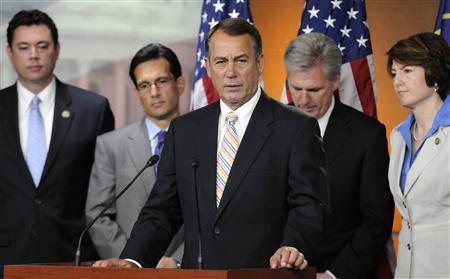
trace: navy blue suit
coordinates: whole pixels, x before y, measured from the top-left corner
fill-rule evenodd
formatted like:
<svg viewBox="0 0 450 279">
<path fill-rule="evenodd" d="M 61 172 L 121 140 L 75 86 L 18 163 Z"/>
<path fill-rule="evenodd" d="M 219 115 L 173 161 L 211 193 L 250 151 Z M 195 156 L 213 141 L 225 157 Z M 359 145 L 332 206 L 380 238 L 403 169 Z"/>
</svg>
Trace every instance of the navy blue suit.
<svg viewBox="0 0 450 279">
<path fill-rule="evenodd" d="M 198 222 L 196 214 L 195 180 L 198 187 L 203 263 L 205 269 L 227 269 L 269 267 L 269 259 L 280 246 L 293 246 L 303 252 L 308 259 L 314 251 L 322 231 L 324 205 L 327 201 L 326 161 L 316 120 L 293 108 L 280 104 L 263 93 L 258 101 L 241 142 L 223 193 L 219 208 L 216 207 L 216 163 L 218 124 L 220 109 L 218 102 L 180 117 L 172 121 L 159 166 L 159 172 L 154 188 L 133 229 L 120 258 L 133 258 L 145 266 L 155 266 L 180 226 L 184 222 L 185 234 L 185 251 L 182 263 L 184 268 L 196 268 L 198 251 Z M 193 162 L 199 166 L 195 172 L 192 166 Z"/>
<path fill-rule="evenodd" d="M 107 99 L 99 95 L 62 83 L 57 80 L 53 126 L 50 145 L 39 188 L 35 187 L 20 145 L 18 114 L 18 97 L 16 85 L 0 90 L 0 265 L 2 270 L 4 264 L 60 262 L 73 261 L 79 235 L 85 224 L 85 203 L 90 173 L 94 157 L 95 144 L 97 135 L 112 130 L 114 126 L 114 119 Z M 97 258 L 96 250 L 87 236 L 82 247 L 82 258 L 86 260 Z"/>
<path fill-rule="evenodd" d="M 383 251 L 391 231 L 394 208 L 392 196 L 390 192 L 387 173 L 389 160 L 387 147 L 386 132 L 384 125 L 367 115 L 336 100 L 335 106 L 332 112 L 324 134 L 324 147 L 327 154 L 329 171 L 331 212 L 325 213 L 325 221 L 324 238 L 317 247 L 317 258 L 311 259 L 310 264 L 318 266 L 318 270 L 322 272 L 329 270 L 338 278 L 371 278 L 375 276 L 376 265 Z"/>
</svg>

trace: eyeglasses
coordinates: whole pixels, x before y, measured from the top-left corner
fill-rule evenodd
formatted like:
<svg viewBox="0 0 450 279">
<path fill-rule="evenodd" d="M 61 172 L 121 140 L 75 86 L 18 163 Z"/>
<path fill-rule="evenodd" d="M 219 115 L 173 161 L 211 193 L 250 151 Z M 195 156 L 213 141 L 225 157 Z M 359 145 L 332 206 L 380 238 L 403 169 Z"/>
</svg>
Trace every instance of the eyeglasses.
<svg viewBox="0 0 450 279">
<path fill-rule="evenodd" d="M 150 91 L 152 86 L 154 85 L 157 89 L 161 89 L 167 86 L 170 82 L 171 81 L 175 79 L 171 77 L 163 77 L 165 78 L 160 78 L 158 79 L 154 82 L 153 83 L 149 82 L 143 82 L 139 84 L 138 83 L 137 90 L 141 93 L 151 92 Z"/>
</svg>

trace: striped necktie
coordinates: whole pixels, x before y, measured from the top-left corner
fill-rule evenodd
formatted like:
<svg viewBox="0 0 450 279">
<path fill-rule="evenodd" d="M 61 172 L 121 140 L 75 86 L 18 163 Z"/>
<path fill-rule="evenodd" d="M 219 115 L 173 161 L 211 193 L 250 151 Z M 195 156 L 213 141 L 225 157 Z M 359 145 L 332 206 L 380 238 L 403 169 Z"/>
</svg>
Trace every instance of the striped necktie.
<svg viewBox="0 0 450 279">
<path fill-rule="evenodd" d="M 39 103 L 42 101 L 36 96 L 32 99 L 31 108 L 29 114 L 28 132 L 27 147 L 27 163 L 28 167 L 33 179 L 35 185 L 37 188 L 40 182 L 47 155 L 46 139 L 43 119 L 39 109 Z"/>
<path fill-rule="evenodd" d="M 218 208 L 222 197 L 229 174 L 238 149 L 238 135 L 236 129 L 234 125 L 238 119 L 237 115 L 232 111 L 227 114 L 226 119 L 227 124 L 225 134 L 217 156 L 216 183 L 216 204 Z"/>
</svg>

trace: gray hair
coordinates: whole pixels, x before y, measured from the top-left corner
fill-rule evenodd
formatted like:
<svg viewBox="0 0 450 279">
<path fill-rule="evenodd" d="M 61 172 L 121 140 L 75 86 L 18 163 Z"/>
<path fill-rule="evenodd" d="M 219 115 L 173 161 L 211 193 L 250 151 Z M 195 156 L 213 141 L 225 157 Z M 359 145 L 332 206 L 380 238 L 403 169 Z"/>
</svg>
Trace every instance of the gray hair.
<svg viewBox="0 0 450 279">
<path fill-rule="evenodd" d="M 301 71 L 309 70 L 319 64 L 323 65 L 324 67 L 327 80 L 335 80 L 340 75 L 340 71 L 342 60 L 341 52 L 333 39 L 321 33 L 312 32 L 307 34 L 303 34 L 297 37 L 289 43 L 284 55 L 285 67 L 292 67 Z"/>
</svg>

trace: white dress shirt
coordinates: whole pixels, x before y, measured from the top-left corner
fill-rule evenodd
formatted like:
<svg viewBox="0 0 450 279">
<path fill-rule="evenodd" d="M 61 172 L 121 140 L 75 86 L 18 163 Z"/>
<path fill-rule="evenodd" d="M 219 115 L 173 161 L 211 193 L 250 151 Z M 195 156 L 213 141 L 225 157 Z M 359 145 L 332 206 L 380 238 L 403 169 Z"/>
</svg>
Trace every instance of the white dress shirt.
<svg viewBox="0 0 450 279">
<path fill-rule="evenodd" d="M 31 102 L 35 95 L 27 89 L 17 80 L 18 104 L 18 117 L 19 125 L 20 143 L 25 159 L 27 155 L 28 133 L 29 114 L 31 107 Z M 56 85 L 55 77 L 53 78 L 49 85 L 37 94 L 41 101 L 39 105 L 40 112 L 43 119 L 45 132 L 47 152 L 49 148 L 51 138 L 55 105 Z"/>
<path fill-rule="evenodd" d="M 329 121 L 330 116 L 335 105 L 335 100 L 333 95 L 332 98 L 331 103 L 328 109 L 324 115 L 318 119 L 317 119 L 319 126 L 321 134 L 322 139 L 326 130 L 327 125 Z"/>
</svg>

